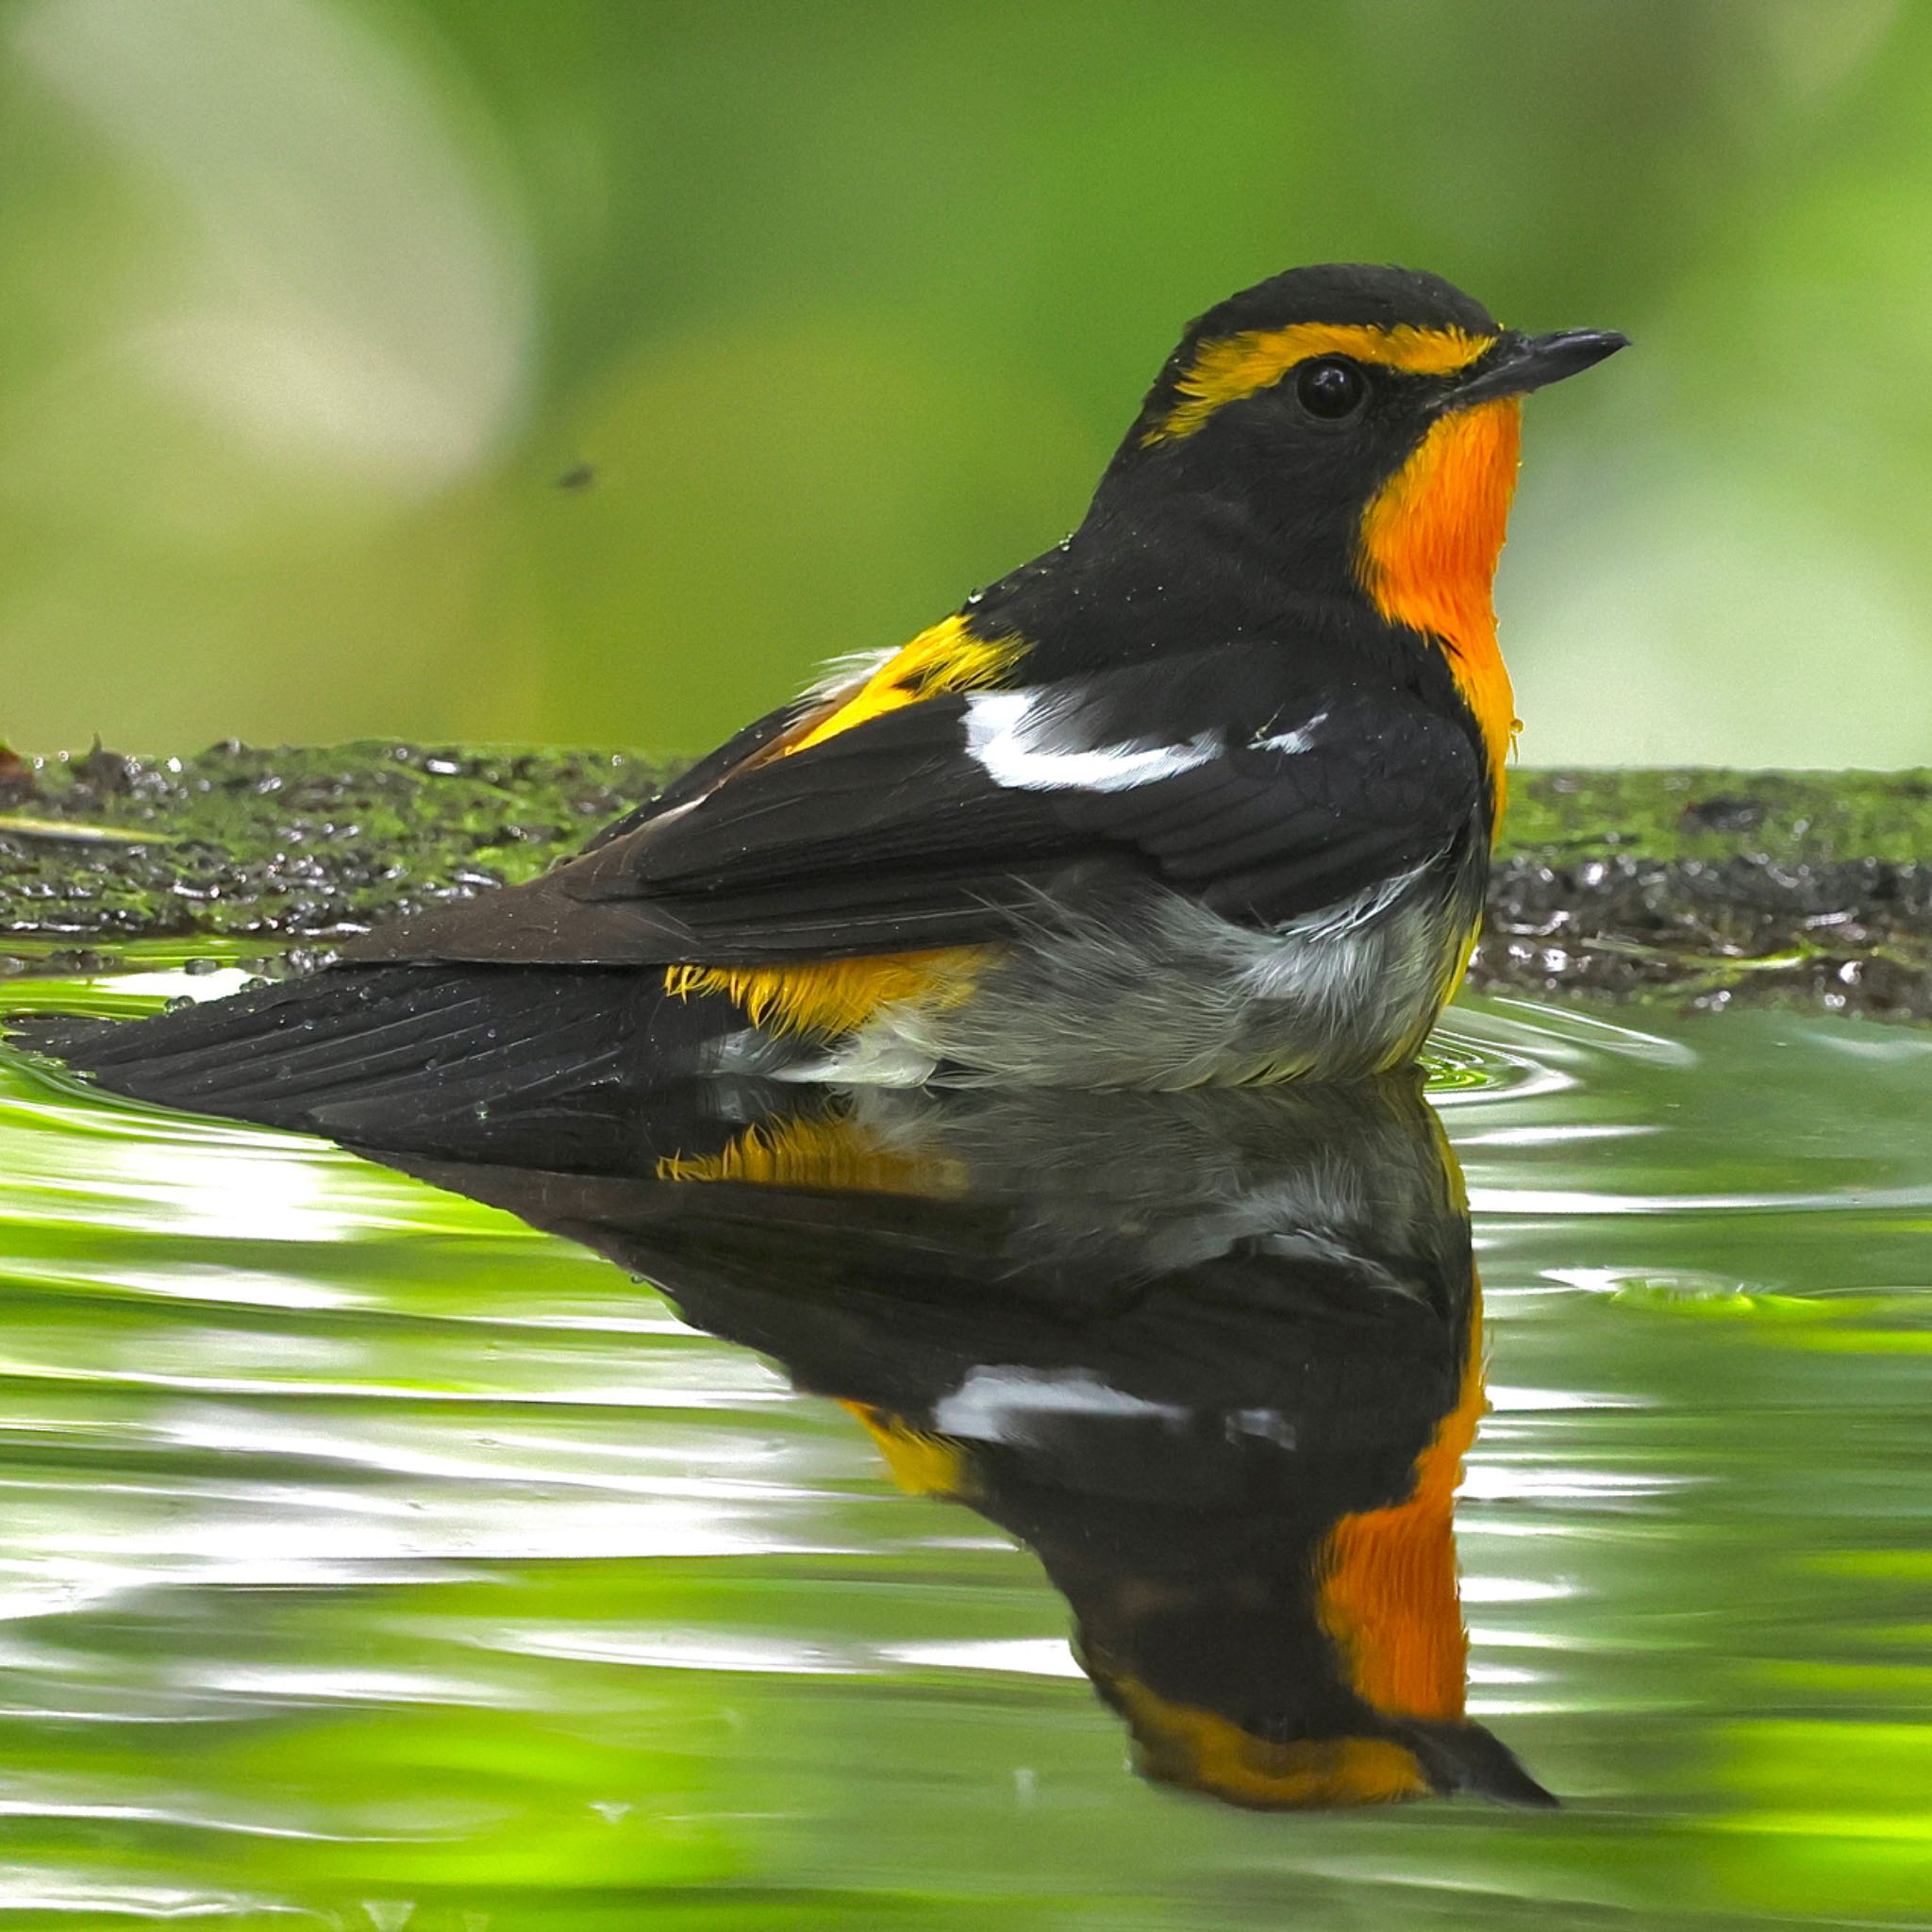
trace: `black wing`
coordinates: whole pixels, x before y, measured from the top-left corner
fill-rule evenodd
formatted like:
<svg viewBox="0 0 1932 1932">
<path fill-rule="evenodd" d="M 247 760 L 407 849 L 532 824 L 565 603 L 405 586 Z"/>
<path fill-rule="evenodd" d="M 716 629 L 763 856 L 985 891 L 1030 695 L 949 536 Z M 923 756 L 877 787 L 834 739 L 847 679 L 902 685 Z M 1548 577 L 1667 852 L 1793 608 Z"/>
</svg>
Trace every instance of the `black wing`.
<svg viewBox="0 0 1932 1932">
<path fill-rule="evenodd" d="M 823 691 L 808 691 L 744 726 L 623 816 L 599 829 L 583 848 L 593 852 L 673 809 L 706 794 L 737 770 L 801 730 L 831 708 Z"/>
<path fill-rule="evenodd" d="M 874 718 L 803 751 L 749 765 L 527 885 L 375 933 L 349 949 L 348 958 L 621 963 L 748 962 L 945 946 L 1000 939 L 1074 874 L 1166 881 L 1239 922 L 1273 924 L 1334 903 L 1442 852 L 1470 827 L 1485 780 L 1472 728 L 1390 684 L 1330 677 L 1316 685 L 1280 647 L 1234 646 L 1017 691 L 927 699 Z"/>
</svg>

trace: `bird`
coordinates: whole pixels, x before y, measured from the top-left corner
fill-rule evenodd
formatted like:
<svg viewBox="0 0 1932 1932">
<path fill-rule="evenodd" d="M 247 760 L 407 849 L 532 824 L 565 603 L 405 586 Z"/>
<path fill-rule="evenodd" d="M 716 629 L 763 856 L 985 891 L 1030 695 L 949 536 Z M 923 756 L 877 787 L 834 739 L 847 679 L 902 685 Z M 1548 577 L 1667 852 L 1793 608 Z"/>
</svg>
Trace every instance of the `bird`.
<svg viewBox="0 0 1932 1932">
<path fill-rule="evenodd" d="M 1626 346 L 1613 329 L 1523 334 L 1434 274 L 1344 263 L 1290 269 L 1228 298 L 1192 321 L 1155 378 L 1074 531 L 896 648 L 847 661 L 712 751 L 544 875 L 368 931 L 313 974 L 138 1023 L 69 1030 L 50 1044 L 102 1086 L 148 1099 L 302 1127 L 334 1101 L 435 1066 L 454 1106 L 577 1074 L 568 1016 L 622 1014 L 624 1076 L 1153 1090 L 1365 1077 L 1411 1061 L 1465 970 L 1476 932 L 1517 723 L 1491 595 L 1517 475 L 1522 398 Z"/>
<path fill-rule="evenodd" d="M 688 1323 L 773 1357 L 801 1391 L 832 1400 L 866 1432 L 901 1489 L 977 1512 L 1032 1551 L 1073 1614 L 1074 1659 L 1129 1731 L 1141 1775 L 1246 1807 L 1291 1810 L 1460 1794 L 1542 1807 L 1557 1802 L 1465 1707 L 1468 1644 L 1458 1599 L 1451 1507 L 1460 1466 L 1485 1408 L 1480 1302 L 1462 1174 L 1416 1068 L 1368 1081 L 1147 1094 L 1046 1089 L 814 1087 L 774 1081 L 558 1092 L 469 1122 L 363 1117 L 357 1152 L 587 1246 L 662 1291 Z"/>
</svg>

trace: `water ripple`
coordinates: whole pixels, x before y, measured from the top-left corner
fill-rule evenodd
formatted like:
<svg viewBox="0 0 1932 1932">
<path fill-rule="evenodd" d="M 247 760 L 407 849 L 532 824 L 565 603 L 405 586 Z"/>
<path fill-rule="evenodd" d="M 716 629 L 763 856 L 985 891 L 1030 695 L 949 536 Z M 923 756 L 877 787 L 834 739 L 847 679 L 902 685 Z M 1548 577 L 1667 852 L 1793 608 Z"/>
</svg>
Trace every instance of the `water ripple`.
<svg viewBox="0 0 1932 1932">
<path fill-rule="evenodd" d="M 1457 1520 L 1473 1702 L 1573 1805 L 1552 1824 L 1462 1807 L 1347 1819 L 1263 1819 L 1123 1777 L 1121 1728 L 1074 1660 L 1063 1603 L 1013 1537 L 893 1482 L 859 1424 L 745 1350 L 692 1333 L 650 1286 L 509 1216 L 307 1141 L 110 1104 L 0 1049 L 0 1664 L 7 1672 L 0 1923 L 204 1920 L 441 1932 L 591 1931 L 702 1899 L 776 1925 L 839 1923 L 888 1904 L 934 1925 L 1262 1926 L 1291 1902 L 1311 1923 L 1755 1927 L 1774 1881 L 1781 1924 L 1932 1917 L 1932 1887 L 1907 1857 L 1932 1796 L 1916 1705 L 1932 1652 L 1923 1607 L 1932 1462 L 1924 1419 L 1932 1171 L 1923 1034 L 1756 1013 L 1644 1020 L 1495 1000 L 1457 1008 L 1431 1045 L 1432 1096 L 1463 1162 L 1482 1260 L 1492 1377 Z M 209 980 L 150 973 L 92 990 L 101 1006 L 210 991 Z M 1032 1406 L 1014 1427 L 1064 1425 L 1067 1403 Z"/>
</svg>

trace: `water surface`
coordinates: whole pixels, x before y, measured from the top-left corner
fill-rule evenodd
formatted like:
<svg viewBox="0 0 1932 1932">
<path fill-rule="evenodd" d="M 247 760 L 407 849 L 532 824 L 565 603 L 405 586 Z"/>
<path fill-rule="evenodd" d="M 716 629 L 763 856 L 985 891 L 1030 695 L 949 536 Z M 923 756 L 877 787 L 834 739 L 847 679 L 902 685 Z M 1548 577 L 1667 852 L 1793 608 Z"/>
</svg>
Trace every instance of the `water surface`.
<svg viewBox="0 0 1932 1932">
<path fill-rule="evenodd" d="M 1068 1527 L 1032 1552 L 1005 1528 L 1022 1475 L 977 1476 L 979 1508 L 942 1499 L 881 1453 L 893 1389 L 847 1390 L 823 1339 L 803 1394 L 767 1356 L 688 1327 L 648 1281 L 512 1214 L 317 1141 L 107 1103 L 20 1060 L 0 1060 L 0 1928 L 189 1923 L 475 1931 L 634 1925 L 1138 1927 L 1863 1924 L 1932 1919 L 1932 1438 L 1927 1428 L 1932 1040 L 1923 1033 L 1763 1013 L 1614 1018 L 1499 1002 L 1457 1007 L 1439 1039 L 1431 1094 L 1466 1179 L 1487 1322 L 1488 1402 L 1455 1509 L 1471 1719 L 1503 1740 L 1563 1808 L 1509 1809 L 1471 1797 L 1335 1810 L 1248 1809 L 1159 1781 L 1069 1649 Z M 83 987 L 11 983 L 7 1000 L 122 1007 L 226 982 L 150 970 Z"/>
</svg>

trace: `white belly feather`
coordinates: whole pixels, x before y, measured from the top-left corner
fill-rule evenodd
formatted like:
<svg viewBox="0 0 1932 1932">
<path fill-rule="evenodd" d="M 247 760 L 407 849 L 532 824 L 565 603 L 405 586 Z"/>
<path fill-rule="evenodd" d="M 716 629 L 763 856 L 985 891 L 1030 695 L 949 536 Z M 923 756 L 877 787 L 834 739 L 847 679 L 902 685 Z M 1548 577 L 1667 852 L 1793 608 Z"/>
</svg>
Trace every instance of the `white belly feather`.
<svg viewBox="0 0 1932 1932">
<path fill-rule="evenodd" d="M 850 1039 L 790 1077 L 900 1086 L 937 1078 L 955 1083 L 1171 1089 L 1361 1074 L 1409 1058 L 1428 1029 L 1465 943 L 1477 902 L 1474 880 L 1436 860 L 1271 931 L 1237 925 L 1181 895 L 1162 891 L 1114 917 L 1056 915 L 979 979 L 968 999 L 941 1009 L 907 1004 L 884 1008 Z"/>
</svg>

